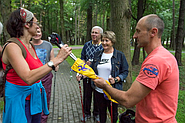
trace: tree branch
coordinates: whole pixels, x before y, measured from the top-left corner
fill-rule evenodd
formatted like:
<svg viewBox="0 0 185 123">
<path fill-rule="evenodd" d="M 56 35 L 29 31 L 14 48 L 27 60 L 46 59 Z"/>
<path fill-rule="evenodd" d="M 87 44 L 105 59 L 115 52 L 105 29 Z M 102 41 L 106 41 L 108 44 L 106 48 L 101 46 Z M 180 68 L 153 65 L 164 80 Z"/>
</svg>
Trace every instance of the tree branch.
<svg viewBox="0 0 185 123">
<path fill-rule="evenodd" d="M 133 19 L 136 20 L 138 19 L 134 17 L 130 8 L 128 8 L 128 11 Z"/>
</svg>

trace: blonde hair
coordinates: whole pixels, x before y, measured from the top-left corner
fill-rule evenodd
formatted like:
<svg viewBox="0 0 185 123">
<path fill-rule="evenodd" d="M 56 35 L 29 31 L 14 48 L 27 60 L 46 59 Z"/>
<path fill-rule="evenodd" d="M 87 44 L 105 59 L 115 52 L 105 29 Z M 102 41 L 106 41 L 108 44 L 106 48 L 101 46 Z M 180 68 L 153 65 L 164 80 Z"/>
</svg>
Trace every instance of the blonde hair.
<svg viewBox="0 0 185 123">
<path fill-rule="evenodd" d="M 116 42 L 116 36 L 114 32 L 112 31 L 106 31 L 101 35 L 101 39 L 104 38 L 109 38 L 107 39 L 111 40 L 111 41 L 114 45 Z"/>
</svg>

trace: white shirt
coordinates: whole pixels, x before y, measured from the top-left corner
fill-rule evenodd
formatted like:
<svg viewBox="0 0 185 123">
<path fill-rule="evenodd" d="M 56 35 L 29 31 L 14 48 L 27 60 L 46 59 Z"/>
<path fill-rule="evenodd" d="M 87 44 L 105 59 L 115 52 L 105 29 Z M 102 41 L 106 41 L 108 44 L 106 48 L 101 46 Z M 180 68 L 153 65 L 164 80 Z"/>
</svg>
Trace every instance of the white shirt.
<svg viewBox="0 0 185 123">
<path fill-rule="evenodd" d="M 108 53 L 110 54 L 103 53 L 101 58 L 101 62 L 98 64 L 97 68 L 98 72 L 98 76 L 99 76 L 105 79 L 106 80 L 108 80 L 109 76 L 110 74 L 111 76 L 111 68 L 112 70 L 111 62 L 111 58 L 113 55 L 113 53 Z M 100 93 L 103 93 L 103 89 L 101 89 L 97 87 L 94 89 Z"/>
</svg>

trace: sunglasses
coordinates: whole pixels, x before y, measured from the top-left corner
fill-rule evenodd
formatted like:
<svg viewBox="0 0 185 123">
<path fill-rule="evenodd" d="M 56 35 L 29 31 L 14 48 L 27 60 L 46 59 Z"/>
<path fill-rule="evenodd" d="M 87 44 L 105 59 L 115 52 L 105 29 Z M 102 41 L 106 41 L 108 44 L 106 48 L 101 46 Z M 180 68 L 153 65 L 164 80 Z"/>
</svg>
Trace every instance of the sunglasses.
<svg viewBox="0 0 185 123">
<path fill-rule="evenodd" d="M 34 23 L 38 26 L 40 26 L 40 23 L 39 22 L 29 21 L 33 23 Z"/>
</svg>

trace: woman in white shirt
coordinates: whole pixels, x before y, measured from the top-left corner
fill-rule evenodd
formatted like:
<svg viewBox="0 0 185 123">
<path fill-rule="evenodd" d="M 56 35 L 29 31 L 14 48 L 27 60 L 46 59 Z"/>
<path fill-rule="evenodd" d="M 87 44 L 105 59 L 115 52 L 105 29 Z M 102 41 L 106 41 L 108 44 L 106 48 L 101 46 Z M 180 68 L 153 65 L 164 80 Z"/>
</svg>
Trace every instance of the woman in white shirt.
<svg viewBox="0 0 185 123">
<path fill-rule="evenodd" d="M 94 58 L 92 65 L 93 70 L 94 70 L 97 75 L 104 78 L 104 79 L 109 81 L 112 86 L 112 87 L 122 90 L 123 86 L 123 83 L 126 78 L 128 74 L 128 65 L 127 61 L 123 52 L 116 50 L 113 46 L 116 42 L 116 37 L 114 32 L 112 31 L 107 31 L 103 33 L 101 39 L 101 43 L 103 47 L 103 50 L 96 52 Z M 108 108 L 111 115 L 113 119 L 112 118 L 113 123 L 115 123 L 117 122 L 118 114 L 118 104 L 114 103 L 113 103 L 109 100 L 108 100 L 103 92 L 103 90 L 95 86 L 92 81 L 92 85 L 95 89 L 95 98 L 99 99 L 98 100 L 99 111 L 100 119 L 100 123 L 106 123 L 107 112 L 107 108 Z M 111 112 L 111 106 L 112 108 L 112 115 Z M 112 103 L 112 107 L 111 105 Z"/>
</svg>

